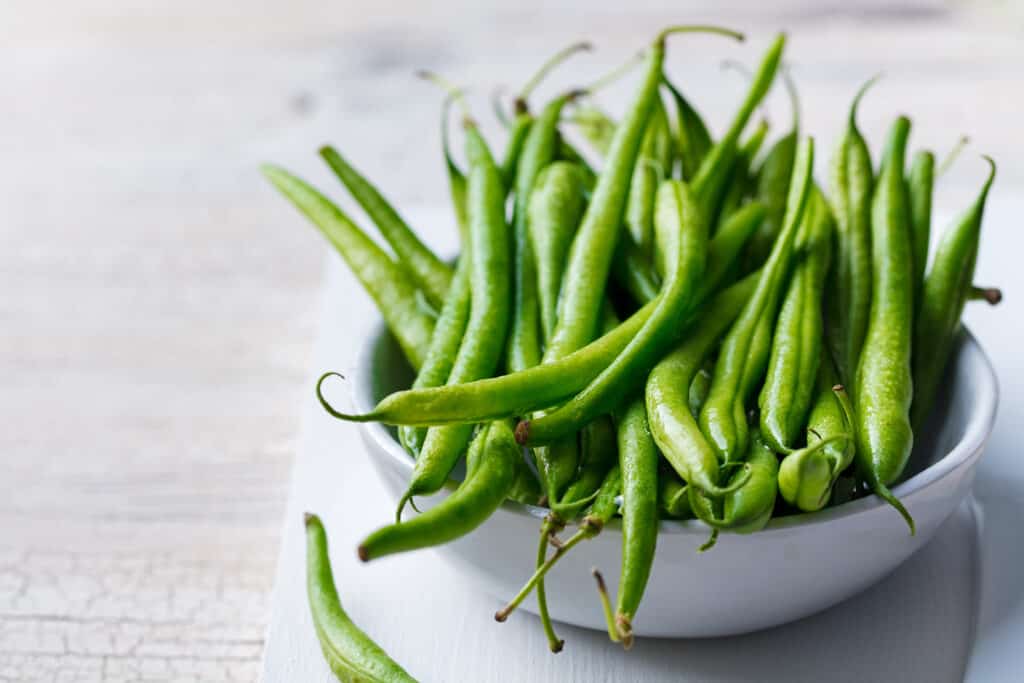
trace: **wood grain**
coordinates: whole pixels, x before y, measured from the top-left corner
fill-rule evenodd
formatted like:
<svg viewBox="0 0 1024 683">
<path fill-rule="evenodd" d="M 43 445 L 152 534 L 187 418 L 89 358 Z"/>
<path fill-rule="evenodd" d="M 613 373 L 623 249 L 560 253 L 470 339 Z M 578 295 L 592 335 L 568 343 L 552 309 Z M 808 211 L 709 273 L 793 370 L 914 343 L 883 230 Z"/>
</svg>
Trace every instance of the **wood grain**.
<svg viewBox="0 0 1024 683">
<path fill-rule="evenodd" d="M 601 51 L 568 64 L 559 83 L 575 82 L 627 58 L 660 24 L 696 19 L 734 24 L 750 32 L 750 44 L 736 48 L 706 37 L 673 44 L 670 67 L 713 119 L 727 115 L 743 82 L 717 69 L 723 54 L 751 61 L 778 27 L 790 29 L 790 60 L 801 88 L 806 128 L 829 140 L 841 123 L 835 113 L 862 80 L 883 68 L 887 77 L 863 109 L 863 127 L 878 136 L 897 109 L 915 116 L 914 142 L 945 150 L 964 131 L 999 158 L 1001 191 L 1024 188 L 1024 134 L 1021 127 L 1022 14 L 999 3 L 902 2 L 724 3 L 712 13 L 698 3 L 469 3 L 251 2 L 242 7 L 228 0 L 39 2 L 19 1 L 0 4 L 0 155 L 0 407 L 6 419 L 0 433 L 0 681 L 252 680 L 257 674 L 268 603 L 316 324 L 322 243 L 263 183 L 256 168 L 264 159 L 280 162 L 341 196 L 313 152 L 324 141 L 334 142 L 403 205 L 436 203 L 445 197 L 436 130 L 437 93 L 409 75 L 427 65 L 463 82 L 515 84 L 545 54 L 573 39 L 590 37 Z M 954 204 L 974 189 L 982 169 L 966 157 L 948 178 L 944 198 Z M 768 111 L 777 130 L 789 117 L 780 96 Z M 629 91 L 625 84 L 603 98 L 613 111 Z"/>
</svg>

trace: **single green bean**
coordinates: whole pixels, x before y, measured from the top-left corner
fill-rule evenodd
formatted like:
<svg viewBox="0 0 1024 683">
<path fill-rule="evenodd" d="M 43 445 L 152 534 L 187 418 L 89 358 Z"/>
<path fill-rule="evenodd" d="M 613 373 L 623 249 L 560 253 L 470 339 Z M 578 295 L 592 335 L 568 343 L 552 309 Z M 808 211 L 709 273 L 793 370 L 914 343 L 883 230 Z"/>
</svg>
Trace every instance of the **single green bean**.
<svg viewBox="0 0 1024 683">
<path fill-rule="evenodd" d="M 305 519 L 307 558 L 306 582 L 309 603 L 317 636 L 326 659 L 332 671 L 341 682 L 375 682 L 386 683 L 397 682 L 416 683 L 414 679 L 349 618 L 341 604 L 331 570 L 326 533 L 320 519 L 312 514 L 306 512 Z"/>
<path fill-rule="evenodd" d="M 730 179 L 718 211 L 718 219 L 715 225 L 716 230 L 737 211 L 741 208 L 747 199 L 753 195 L 756 187 L 756 179 L 753 165 L 756 157 L 768 134 L 769 126 L 767 120 L 762 120 L 748 139 L 744 141 L 739 150 L 733 167 Z"/>
<path fill-rule="evenodd" d="M 924 283 L 922 298 L 914 333 L 913 362 L 913 385 L 914 391 L 911 420 L 915 430 L 923 427 L 932 407 L 954 344 L 965 302 L 970 293 L 977 255 L 985 203 L 996 173 L 995 163 L 989 158 L 985 157 L 990 166 L 989 174 L 974 202 L 957 218 L 942 238 Z"/>
<path fill-rule="evenodd" d="M 423 309 L 418 300 L 416 285 L 404 268 L 397 264 L 382 250 L 344 213 L 333 203 L 313 187 L 281 168 L 267 163 L 260 168 L 269 181 L 315 225 L 342 256 L 358 280 L 374 300 L 388 327 L 395 336 L 406 357 L 415 370 L 420 369 L 433 332 L 434 321 Z"/>
<path fill-rule="evenodd" d="M 906 143 L 911 123 L 904 117 L 898 117 L 890 130 L 887 147 L 889 151 L 872 202 L 872 293 L 870 313 L 856 377 L 855 405 L 857 413 L 856 460 L 859 473 L 874 492 L 893 506 L 904 517 L 913 535 L 914 520 L 887 488 L 902 475 L 912 448 L 913 438 L 909 415 L 913 391 L 910 368 L 913 327 L 911 228 L 903 172 Z"/>
<path fill-rule="evenodd" d="M 692 516 L 692 510 L 690 509 L 687 490 L 687 484 L 669 467 L 660 467 L 658 473 L 658 509 L 662 518 L 673 519 L 685 519 Z"/>
<path fill-rule="evenodd" d="M 909 195 L 909 209 L 911 218 L 912 236 L 914 299 L 915 311 L 920 309 L 920 302 L 928 256 L 931 225 L 932 202 L 934 181 L 935 157 L 932 152 L 923 150 L 914 154 L 907 184 Z"/>
<path fill-rule="evenodd" d="M 625 223 L 633 239 L 644 253 L 653 254 L 655 197 L 660 180 L 670 176 L 673 148 L 667 113 L 660 96 L 655 98 L 654 105 L 648 120 L 635 167 L 631 177 L 625 212 Z"/>
<path fill-rule="evenodd" d="M 832 161 L 831 168 L 832 198 L 837 227 L 836 281 L 832 286 L 833 295 L 829 301 L 829 334 L 832 350 L 842 382 L 853 388 L 856 370 L 867 327 L 872 298 L 871 233 L 871 203 L 874 181 L 870 151 L 856 124 L 857 109 L 862 98 L 876 79 L 871 79 L 863 85 L 854 98 L 850 108 L 846 132 Z"/>
<path fill-rule="evenodd" d="M 746 366 L 751 362 L 749 357 L 762 315 L 768 320 L 772 319 L 792 259 L 797 230 L 802 219 L 810 188 L 814 153 L 813 138 L 807 138 L 799 147 L 788 197 L 783 229 L 761 273 L 756 290 L 725 337 L 715 368 L 710 392 L 700 415 L 700 427 L 721 461 L 732 462 L 747 452 L 748 429 L 745 412 L 744 379 Z M 747 372 L 749 386 L 753 373 Z"/>
<path fill-rule="evenodd" d="M 642 394 L 629 402 L 619 421 L 618 430 L 619 457 L 622 481 L 622 560 L 615 619 L 616 627 L 624 646 L 628 649 L 633 641 L 632 624 L 647 584 L 653 563 L 658 533 L 658 452 L 648 427 L 645 405 Z"/>
</svg>

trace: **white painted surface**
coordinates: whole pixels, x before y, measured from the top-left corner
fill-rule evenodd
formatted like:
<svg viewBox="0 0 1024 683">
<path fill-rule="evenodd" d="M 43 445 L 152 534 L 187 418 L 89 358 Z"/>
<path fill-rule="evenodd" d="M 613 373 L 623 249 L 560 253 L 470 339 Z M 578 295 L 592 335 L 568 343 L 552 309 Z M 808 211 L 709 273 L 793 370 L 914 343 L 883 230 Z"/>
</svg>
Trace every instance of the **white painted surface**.
<svg viewBox="0 0 1024 683">
<path fill-rule="evenodd" d="M 557 84 L 576 82 L 625 58 L 668 21 L 720 21 L 746 29 L 752 40 L 743 48 L 705 37 L 673 41 L 670 68 L 715 121 L 728 114 L 743 80 L 718 75 L 718 60 L 727 54 L 751 61 L 777 28 L 787 27 L 808 130 L 829 139 L 841 123 L 837 113 L 861 80 L 884 68 L 886 77 L 861 111 L 865 130 L 877 136 L 897 109 L 915 114 L 914 142 L 945 150 L 962 131 L 1001 161 L 994 199 L 1012 220 L 987 234 L 978 280 L 1003 285 L 1009 299 L 998 312 L 975 309 L 967 316 L 998 364 L 1005 392 L 1001 420 L 976 490 L 989 519 L 1019 520 L 1022 505 L 1014 426 L 1023 422 L 1015 295 L 1021 242 L 1011 201 L 1024 187 L 1024 128 L 1020 127 L 1024 15 L 1016 2 L 798 2 L 670 2 L 446 3 L 325 1 L 150 0 L 146 2 L 9 0 L 0 4 L 0 156 L 0 409 L 0 681 L 247 681 L 257 677 L 279 536 L 316 331 L 323 244 L 255 173 L 259 161 L 277 160 L 325 187 L 334 187 L 313 150 L 332 140 L 403 205 L 436 203 L 445 193 L 434 131 L 438 94 L 409 76 L 416 67 L 432 66 L 463 82 L 519 82 L 541 57 L 574 38 L 592 37 L 600 51 L 569 64 Z M 989 607 L 982 610 L 983 648 L 1011 642 L 1021 624 L 1018 535 L 997 524 L 986 531 L 997 542 L 986 546 Z M 943 201 L 955 208 L 975 189 L 982 168 L 966 156 L 943 183 Z M 520 658 L 547 658 L 531 630 L 507 650 Z M 779 129 L 789 116 L 783 98 L 773 98 L 770 112 Z M 627 90 L 618 88 L 604 98 L 613 110 Z M 491 671 L 504 671 L 510 659 L 494 656 Z M 352 308 L 368 314 L 362 294 L 352 296 Z M 461 634 L 467 652 L 477 642 Z M 451 648 L 435 656 L 455 661 Z"/>
</svg>

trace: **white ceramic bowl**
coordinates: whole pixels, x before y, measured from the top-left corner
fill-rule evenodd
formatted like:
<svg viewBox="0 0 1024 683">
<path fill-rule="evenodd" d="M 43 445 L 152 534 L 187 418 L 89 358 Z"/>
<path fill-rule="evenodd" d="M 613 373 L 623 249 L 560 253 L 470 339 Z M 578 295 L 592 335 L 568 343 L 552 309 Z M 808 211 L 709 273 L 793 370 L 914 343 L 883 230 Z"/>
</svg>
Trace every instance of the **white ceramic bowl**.
<svg viewBox="0 0 1024 683">
<path fill-rule="evenodd" d="M 678 637 L 709 637 L 741 634 L 805 617 L 847 599 L 882 579 L 927 542 L 966 496 L 995 418 L 998 390 L 993 368 L 973 336 L 964 334 L 928 428 L 920 435 L 908 469 L 912 475 L 893 490 L 916 519 L 917 536 L 910 536 L 906 524 L 894 510 L 873 496 L 816 513 L 773 519 L 763 531 L 748 535 L 723 534 L 714 549 L 700 555 L 696 550 L 708 537 L 708 528 L 698 521 L 662 522 L 653 570 L 634 627 L 639 636 Z M 478 530 L 438 550 L 501 601 L 511 598 L 529 577 L 544 509 L 507 502 Z M 605 628 L 589 569 L 599 566 L 611 588 L 617 584 L 621 554 L 621 530 L 612 523 L 594 540 L 580 544 L 560 561 L 547 578 L 550 614 L 558 621 L 594 629 Z M 388 392 L 410 386 L 411 373 L 400 351 L 382 324 L 365 342 L 352 379 L 355 409 L 364 413 Z M 397 501 L 410 477 L 413 463 L 387 426 L 365 423 L 361 431 L 374 466 Z M 534 612 L 536 603 L 531 597 L 521 608 Z"/>
</svg>

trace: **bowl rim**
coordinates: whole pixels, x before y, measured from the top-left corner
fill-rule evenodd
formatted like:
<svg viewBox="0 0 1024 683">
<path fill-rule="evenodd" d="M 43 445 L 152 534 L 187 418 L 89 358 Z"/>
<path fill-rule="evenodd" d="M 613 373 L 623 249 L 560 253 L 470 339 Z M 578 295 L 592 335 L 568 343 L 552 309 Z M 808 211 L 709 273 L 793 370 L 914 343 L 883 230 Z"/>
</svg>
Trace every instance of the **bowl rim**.
<svg viewBox="0 0 1024 683">
<path fill-rule="evenodd" d="M 958 358 L 966 354 L 975 354 L 981 371 L 974 373 L 973 380 L 977 386 L 977 399 L 973 404 L 962 438 L 944 455 L 931 465 L 893 488 L 893 493 L 907 505 L 932 486 L 973 462 L 979 457 L 994 427 L 999 394 L 998 381 L 990 359 L 977 339 L 965 325 L 955 351 Z M 876 496 L 866 496 L 835 507 L 772 519 L 758 534 L 779 534 L 853 517 L 862 517 L 890 506 Z M 369 412 L 374 406 L 372 369 L 376 349 L 390 333 L 383 320 L 378 318 L 362 341 L 351 376 L 350 395 L 355 412 Z M 369 422 L 358 424 L 378 447 L 400 467 L 412 473 L 413 461 L 383 423 Z M 698 519 L 685 520 L 660 520 L 659 533 L 706 536 L 710 528 Z M 549 512 L 548 508 L 506 500 L 500 508 L 506 512 L 538 519 L 544 518 Z M 618 531 L 618 524 L 614 523 L 605 527 Z"/>
</svg>

